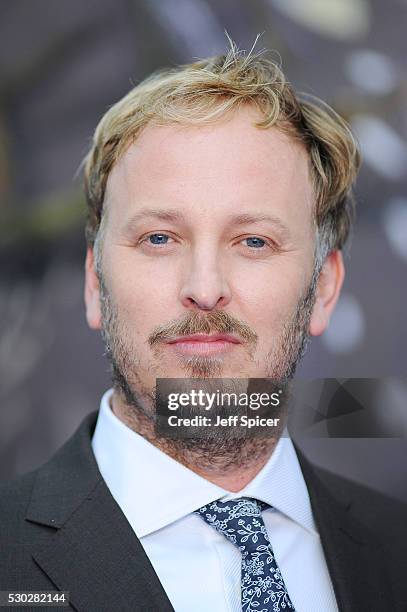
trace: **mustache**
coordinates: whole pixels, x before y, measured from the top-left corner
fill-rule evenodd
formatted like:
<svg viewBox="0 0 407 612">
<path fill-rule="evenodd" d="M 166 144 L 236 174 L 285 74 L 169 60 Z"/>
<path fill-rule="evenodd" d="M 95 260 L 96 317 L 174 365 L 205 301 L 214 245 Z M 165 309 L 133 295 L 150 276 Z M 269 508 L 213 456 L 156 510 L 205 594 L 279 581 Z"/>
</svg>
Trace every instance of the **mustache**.
<svg viewBox="0 0 407 612">
<path fill-rule="evenodd" d="M 161 342 L 170 340 L 173 336 L 186 336 L 198 333 L 208 334 L 215 333 L 227 333 L 234 334 L 247 343 L 255 345 L 258 340 L 258 335 L 248 325 L 229 314 L 222 311 L 212 311 L 206 314 L 196 311 L 188 314 L 187 316 L 173 322 L 159 326 L 151 333 L 148 339 L 148 343 L 152 347 Z"/>
</svg>

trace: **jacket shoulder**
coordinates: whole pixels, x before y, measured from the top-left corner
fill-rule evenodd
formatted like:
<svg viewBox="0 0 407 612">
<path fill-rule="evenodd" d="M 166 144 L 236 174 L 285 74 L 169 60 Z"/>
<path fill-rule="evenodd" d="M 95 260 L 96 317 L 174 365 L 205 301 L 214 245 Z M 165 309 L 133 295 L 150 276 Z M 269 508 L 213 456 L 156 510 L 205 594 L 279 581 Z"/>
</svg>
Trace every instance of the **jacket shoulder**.
<svg viewBox="0 0 407 612">
<path fill-rule="evenodd" d="M 91 439 L 95 425 L 97 413 L 93 412 L 86 417 L 67 441 L 41 466 L 25 474 L 0 484 L 0 534 L 5 538 L 10 527 L 16 528 L 16 524 L 26 518 L 30 519 L 29 507 L 41 510 L 45 512 L 59 506 L 62 511 L 67 510 L 70 503 L 74 506 L 83 496 L 86 491 L 97 483 L 100 476 L 91 446 Z"/>
<path fill-rule="evenodd" d="M 2 535 L 2 539 L 13 531 L 15 538 L 15 530 L 20 521 L 24 520 L 31 497 L 38 470 L 35 470 L 0 484 L 0 532 Z"/>
<path fill-rule="evenodd" d="M 335 498 L 340 502 L 350 504 L 349 512 L 362 523 L 379 534 L 384 529 L 387 535 L 394 527 L 398 526 L 407 532 L 407 503 L 360 483 L 328 471 L 322 468 L 314 468 L 321 480 Z"/>
<path fill-rule="evenodd" d="M 400 500 L 389 496 L 371 488 L 321 469 L 320 477 L 333 496 L 339 501 L 345 500 L 350 516 L 354 518 L 359 525 L 366 529 L 373 539 L 379 543 L 383 554 L 383 560 L 388 567 L 392 578 L 394 590 L 400 601 L 407 602 L 407 588 L 405 578 L 407 574 L 407 504 Z"/>
</svg>

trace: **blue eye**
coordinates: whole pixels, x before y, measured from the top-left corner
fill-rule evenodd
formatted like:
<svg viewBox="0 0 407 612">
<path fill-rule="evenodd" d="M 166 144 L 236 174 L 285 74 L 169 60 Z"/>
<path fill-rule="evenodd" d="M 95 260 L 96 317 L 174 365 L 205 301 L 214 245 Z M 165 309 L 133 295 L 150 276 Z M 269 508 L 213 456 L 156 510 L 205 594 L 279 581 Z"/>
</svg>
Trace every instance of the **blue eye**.
<svg viewBox="0 0 407 612">
<path fill-rule="evenodd" d="M 167 243 L 169 237 L 167 235 L 161 234 L 151 234 L 149 237 L 150 242 L 153 244 L 158 244 L 158 245 Z"/>
<path fill-rule="evenodd" d="M 245 239 L 249 247 L 259 248 L 265 245 L 266 243 L 263 239 L 256 237 L 250 237 Z"/>
</svg>

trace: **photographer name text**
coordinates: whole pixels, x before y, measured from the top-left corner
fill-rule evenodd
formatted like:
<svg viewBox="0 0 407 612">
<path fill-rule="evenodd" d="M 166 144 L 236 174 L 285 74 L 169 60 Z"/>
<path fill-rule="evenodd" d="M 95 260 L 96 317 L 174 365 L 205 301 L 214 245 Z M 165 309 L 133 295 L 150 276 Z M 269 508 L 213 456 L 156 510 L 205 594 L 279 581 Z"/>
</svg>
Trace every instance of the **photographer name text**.
<svg viewBox="0 0 407 612">
<path fill-rule="evenodd" d="M 231 415 L 223 418 L 219 416 L 213 419 L 212 417 L 199 415 L 191 418 L 179 417 L 175 415 L 168 416 L 168 426 L 173 427 L 245 427 L 249 429 L 253 427 L 278 427 L 280 420 L 279 418 L 262 418 L 258 416 L 253 417 L 249 417 L 246 415 Z"/>
</svg>

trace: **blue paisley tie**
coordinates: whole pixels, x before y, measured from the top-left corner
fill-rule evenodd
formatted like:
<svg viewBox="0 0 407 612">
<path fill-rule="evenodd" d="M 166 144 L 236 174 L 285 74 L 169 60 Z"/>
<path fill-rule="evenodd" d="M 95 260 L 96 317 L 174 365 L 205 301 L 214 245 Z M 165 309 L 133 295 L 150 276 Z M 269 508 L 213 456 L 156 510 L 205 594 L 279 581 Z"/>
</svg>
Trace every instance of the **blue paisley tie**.
<svg viewBox="0 0 407 612">
<path fill-rule="evenodd" d="M 263 502 L 250 498 L 242 498 L 226 502 L 215 501 L 194 511 L 241 550 L 242 555 L 241 574 L 241 588 L 242 612 L 276 612 L 294 610 L 274 555 L 261 513 L 268 505 Z"/>
</svg>

